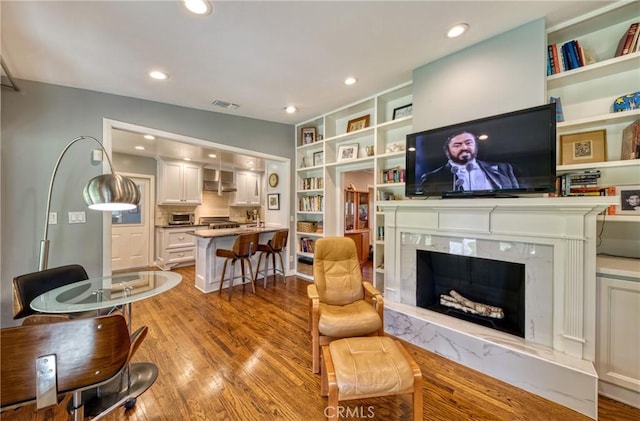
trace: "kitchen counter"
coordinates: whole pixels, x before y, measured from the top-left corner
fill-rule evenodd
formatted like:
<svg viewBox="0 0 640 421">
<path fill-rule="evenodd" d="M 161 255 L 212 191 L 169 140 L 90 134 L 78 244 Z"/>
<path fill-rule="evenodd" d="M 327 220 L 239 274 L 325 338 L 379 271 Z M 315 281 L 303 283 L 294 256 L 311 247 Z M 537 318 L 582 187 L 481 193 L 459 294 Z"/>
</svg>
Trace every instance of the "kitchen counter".
<svg viewBox="0 0 640 421">
<path fill-rule="evenodd" d="M 208 227 L 208 224 L 167 224 L 165 225 L 157 225 L 154 227 L 159 228 L 193 228 Z"/>
<path fill-rule="evenodd" d="M 259 228 L 255 226 L 246 225 L 236 228 L 213 229 L 199 230 L 189 234 L 203 238 L 215 238 L 232 236 L 236 236 L 240 234 L 257 232 L 260 233 L 265 233 L 274 232 L 283 228 L 279 227 L 261 227 Z"/>
<path fill-rule="evenodd" d="M 195 287 L 205 293 L 218 291 L 220 284 L 220 280 L 225 259 L 216 257 L 216 249 L 231 249 L 235 241 L 236 237 L 240 234 L 257 232 L 259 235 L 259 242 L 265 244 L 272 236 L 275 231 L 282 229 L 282 227 L 268 227 L 242 226 L 238 228 L 208 229 L 195 231 L 188 233 L 196 238 L 196 258 Z M 257 268 L 258 253 L 251 258 L 254 274 Z M 241 280 L 236 278 L 233 285 L 238 285 Z M 239 265 L 235 272 L 238 274 L 240 270 Z M 226 278 L 229 278 L 229 270 L 227 270 Z M 223 286 L 228 287 L 228 280 Z"/>
</svg>

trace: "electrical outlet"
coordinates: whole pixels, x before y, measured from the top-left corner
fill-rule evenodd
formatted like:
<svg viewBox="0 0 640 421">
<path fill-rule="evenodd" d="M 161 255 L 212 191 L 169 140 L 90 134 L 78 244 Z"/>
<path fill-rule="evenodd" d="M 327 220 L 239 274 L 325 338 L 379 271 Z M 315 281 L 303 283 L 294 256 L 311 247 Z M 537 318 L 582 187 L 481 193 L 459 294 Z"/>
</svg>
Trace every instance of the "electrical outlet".
<svg viewBox="0 0 640 421">
<path fill-rule="evenodd" d="M 83 211 L 79 211 L 77 212 L 68 212 L 68 223 L 71 224 L 79 224 L 86 223 L 86 219 L 85 212 Z"/>
<path fill-rule="evenodd" d="M 53 225 L 57 224 L 57 212 L 50 212 L 49 215 L 48 219 L 48 223 L 49 225 Z"/>
</svg>

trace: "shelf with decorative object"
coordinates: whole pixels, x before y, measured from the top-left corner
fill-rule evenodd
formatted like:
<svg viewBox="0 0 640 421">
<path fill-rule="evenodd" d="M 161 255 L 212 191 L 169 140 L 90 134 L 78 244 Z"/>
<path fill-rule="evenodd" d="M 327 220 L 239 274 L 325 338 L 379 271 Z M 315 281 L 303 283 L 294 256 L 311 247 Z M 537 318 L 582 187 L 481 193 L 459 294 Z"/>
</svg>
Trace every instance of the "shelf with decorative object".
<svg viewBox="0 0 640 421">
<path fill-rule="evenodd" d="M 405 136 L 412 131 L 412 82 L 407 82 L 305 122 L 296 125 L 296 159 L 297 195 L 298 199 L 317 193 L 324 195 L 322 211 L 315 212 L 303 211 L 296 204 L 296 221 L 307 221 L 314 218 L 324 222 L 324 231 L 316 236 L 344 235 L 343 198 L 336 192 L 344 190 L 346 186 L 341 185 L 342 174 L 357 171 L 371 171 L 375 175 L 385 168 L 404 167 Z M 309 280 L 311 255 L 299 255 L 305 258 L 302 262 L 297 259 L 296 273 Z M 305 178 L 323 177 L 323 187 L 321 191 L 304 189 Z M 304 144 L 303 129 L 316 127 L 316 142 Z M 368 223 L 371 228 L 371 236 L 375 235 L 380 214 L 371 212 Z M 394 198 L 404 194 L 404 188 L 397 184 L 392 186 L 383 186 L 383 191 L 394 190 Z M 383 260 L 383 247 L 374 247 L 374 255 L 378 254 L 377 260 Z M 377 194 L 378 179 L 374 176 L 371 181 L 372 191 Z M 380 271 L 375 275 L 382 286 L 384 273 Z M 307 233 L 296 231 L 296 238 L 310 236 Z M 363 246 L 363 257 L 368 248 Z"/>
</svg>

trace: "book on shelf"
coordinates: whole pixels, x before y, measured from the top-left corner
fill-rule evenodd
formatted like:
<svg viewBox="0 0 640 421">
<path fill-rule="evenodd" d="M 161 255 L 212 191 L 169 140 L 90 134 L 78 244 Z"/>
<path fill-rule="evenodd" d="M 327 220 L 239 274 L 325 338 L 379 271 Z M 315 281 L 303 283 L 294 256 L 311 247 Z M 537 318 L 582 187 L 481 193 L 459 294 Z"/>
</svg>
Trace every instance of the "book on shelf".
<svg viewBox="0 0 640 421">
<path fill-rule="evenodd" d="M 556 105 L 556 122 L 560 122 L 564 121 L 564 117 L 561 99 L 560 97 L 552 97 L 554 96 L 550 97 L 550 103 L 555 103 Z"/>
<path fill-rule="evenodd" d="M 406 172 L 404 168 L 396 167 L 381 170 L 380 179 L 380 183 L 383 184 L 398 183 L 405 182 Z"/>
<path fill-rule="evenodd" d="M 623 160 L 636 159 L 640 158 L 640 119 L 637 119 L 629 125 L 623 129 L 622 136 L 622 142 L 621 159 Z"/>
<path fill-rule="evenodd" d="M 555 74 L 585 66 L 596 62 L 592 53 L 587 49 L 582 46 L 578 40 L 571 40 L 561 45 L 557 44 L 552 44 L 548 45 L 547 54 L 547 75 Z"/>
<path fill-rule="evenodd" d="M 621 37 L 616 50 L 615 57 L 617 57 L 631 53 L 637 51 L 638 47 L 638 41 L 637 37 L 640 23 L 638 22 L 632 22 L 626 32 Z"/>
<path fill-rule="evenodd" d="M 313 253 L 314 245 L 314 239 L 307 237 L 301 237 L 299 241 L 300 243 L 300 251 L 304 253 Z"/>
</svg>

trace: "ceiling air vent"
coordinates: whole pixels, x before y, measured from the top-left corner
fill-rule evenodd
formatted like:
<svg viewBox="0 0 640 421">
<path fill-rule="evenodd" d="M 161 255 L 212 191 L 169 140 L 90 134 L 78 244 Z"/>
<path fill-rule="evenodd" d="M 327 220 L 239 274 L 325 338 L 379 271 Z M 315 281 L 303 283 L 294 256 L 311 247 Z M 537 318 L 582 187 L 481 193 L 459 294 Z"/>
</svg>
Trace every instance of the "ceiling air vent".
<svg viewBox="0 0 640 421">
<path fill-rule="evenodd" d="M 217 99 L 212 102 L 212 105 L 218 106 L 229 110 L 233 110 L 238 108 L 239 104 L 232 103 L 225 101 Z"/>
</svg>

